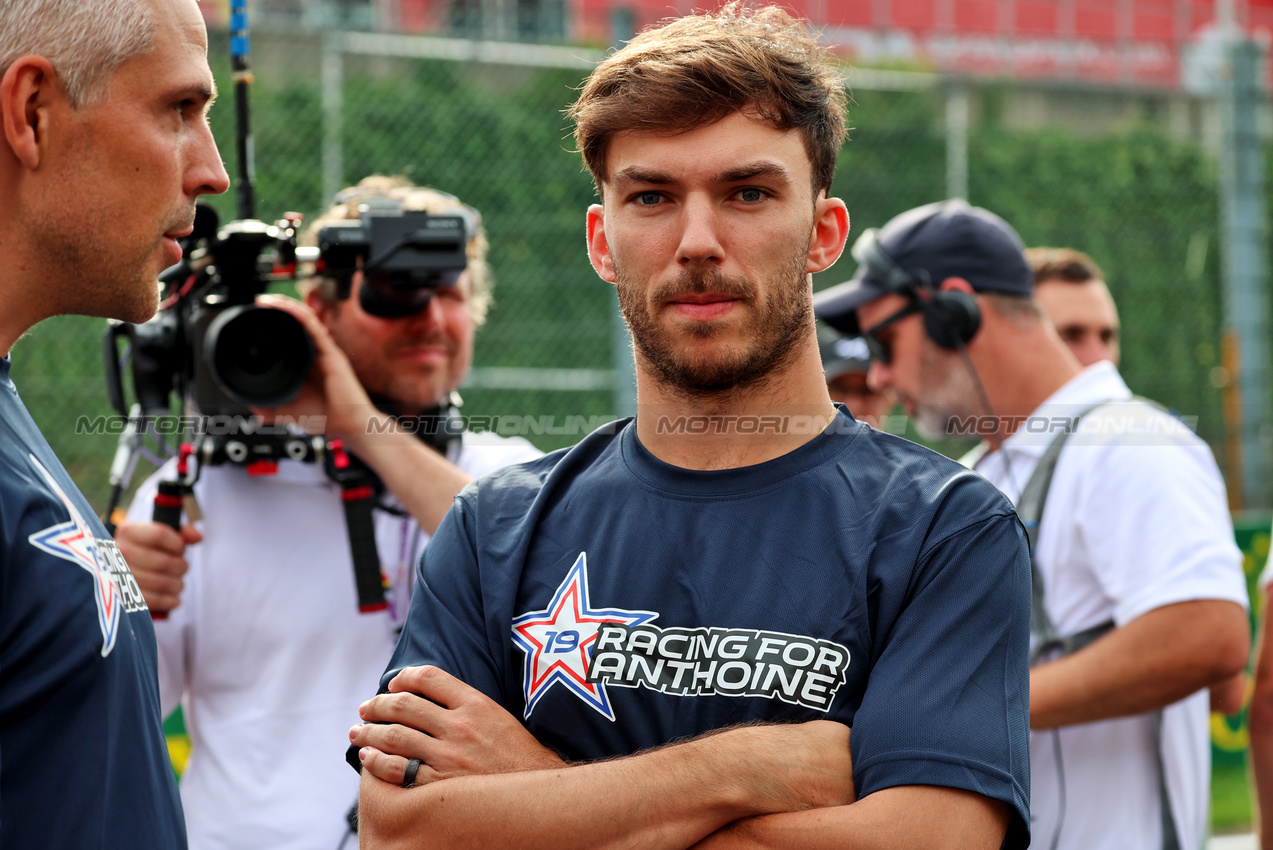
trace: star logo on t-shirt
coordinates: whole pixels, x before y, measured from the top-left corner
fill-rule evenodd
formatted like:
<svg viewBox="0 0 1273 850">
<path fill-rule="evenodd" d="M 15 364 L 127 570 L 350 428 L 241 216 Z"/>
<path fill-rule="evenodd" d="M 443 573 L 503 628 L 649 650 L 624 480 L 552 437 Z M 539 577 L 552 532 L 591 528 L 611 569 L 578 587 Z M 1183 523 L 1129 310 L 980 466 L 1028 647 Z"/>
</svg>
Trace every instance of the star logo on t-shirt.
<svg viewBox="0 0 1273 850">
<path fill-rule="evenodd" d="M 117 635 L 122 603 L 119 590 L 112 579 L 110 570 L 99 556 L 99 544 L 91 530 L 53 476 L 32 454 L 29 458 L 70 514 L 70 519 L 29 535 L 28 541 L 40 550 L 78 565 L 93 576 L 99 623 L 103 638 L 102 657 L 107 656 L 113 648 Z"/>
<path fill-rule="evenodd" d="M 562 583 L 557 589 L 546 609 L 523 614 L 512 621 L 513 642 L 527 654 L 524 669 L 525 718 L 529 717 L 537 702 L 555 683 L 565 687 L 609 720 L 615 721 L 604 683 L 587 681 L 587 670 L 599 628 L 608 622 L 636 626 L 657 618 L 657 612 L 610 609 L 593 609 L 589 601 L 586 553 L 581 552 Z"/>
</svg>

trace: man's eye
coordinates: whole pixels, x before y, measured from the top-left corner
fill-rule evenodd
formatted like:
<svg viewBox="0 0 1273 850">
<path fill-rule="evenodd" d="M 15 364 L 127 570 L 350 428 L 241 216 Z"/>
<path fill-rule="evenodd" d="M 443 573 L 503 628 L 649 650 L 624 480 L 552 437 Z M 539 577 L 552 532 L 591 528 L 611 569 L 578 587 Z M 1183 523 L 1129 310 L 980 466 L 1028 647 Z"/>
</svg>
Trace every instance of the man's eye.
<svg viewBox="0 0 1273 850">
<path fill-rule="evenodd" d="M 765 197 L 766 193 L 762 190 L 755 188 L 747 188 L 739 191 L 738 194 L 739 199 L 746 203 L 758 203 Z"/>
<path fill-rule="evenodd" d="M 662 199 L 662 195 L 657 192 L 642 192 L 637 197 L 638 204 L 649 206 L 657 205 Z"/>
</svg>

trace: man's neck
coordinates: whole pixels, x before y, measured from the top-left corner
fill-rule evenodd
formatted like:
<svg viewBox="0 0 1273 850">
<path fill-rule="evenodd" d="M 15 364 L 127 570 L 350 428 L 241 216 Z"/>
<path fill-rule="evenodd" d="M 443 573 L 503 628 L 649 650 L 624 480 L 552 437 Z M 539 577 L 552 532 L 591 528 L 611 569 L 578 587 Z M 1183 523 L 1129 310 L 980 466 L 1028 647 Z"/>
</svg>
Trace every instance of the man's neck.
<svg viewBox="0 0 1273 850">
<path fill-rule="evenodd" d="M 0 237 L 0 251 L 10 247 L 15 253 L 8 258 L 10 267 L 0 279 L 0 303 L 5 306 L 0 312 L 0 357 L 8 358 L 15 342 L 36 324 L 53 314 L 48 311 L 44 296 L 49 288 L 49 280 L 39 273 L 23 256 L 11 240 L 7 243 Z"/>
<path fill-rule="evenodd" d="M 692 395 L 660 383 L 638 354 L 637 371 L 638 398 L 637 435 L 644 447 L 662 461 L 685 469 L 708 470 L 747 467 L 780 457 L 802 446 L 822 432 L 838 414 L 827 392 L 816 347 L 812 348 L 813 360 L 806 354 L 757 383 L 720 393 Z"/>
<path fill-rule="evenodd" d="M 1082 367 L 1056 336 L 1039 326 L 1038 332 L 1012 346 L 1012 352 L 1004 351 L 985 359 L 991 363 L 982 378 L 992 410 L 998 424 L 997 432 L 987 438 L 992 449 L 998 449 L 1004 441 L 1021 428 L 1025 421 L 1047 400 L 1082 371 Z"/>
</svg>

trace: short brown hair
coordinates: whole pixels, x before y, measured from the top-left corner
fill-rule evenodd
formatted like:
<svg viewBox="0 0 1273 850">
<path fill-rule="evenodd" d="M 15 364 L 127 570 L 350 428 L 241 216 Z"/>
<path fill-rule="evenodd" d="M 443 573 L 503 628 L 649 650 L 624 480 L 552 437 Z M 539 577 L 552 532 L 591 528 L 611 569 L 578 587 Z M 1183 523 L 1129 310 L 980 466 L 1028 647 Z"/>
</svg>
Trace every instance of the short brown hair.
<svg viewBox="0 0 1273 850">
<path fill-rule="evenodd" d="M 842 82 L 833 69 L 829 52 L 805 28 L 804 24 L 773 5 L 751 12 L 733 1 L 716 13 L 671 19 L 659 28 L 647 30 L 602 62 L 590 76 L 568 114 L 575 123 L 575 140 L 599 192 L 607 176 L 606 157 L 609 140 L 617 133 L 629 131 L 677 134 L 708 126 L 736 113 L 749 113 L 779 130 L 800 129 L 812 167 L 814 194 L 831 186 L 836 158 L 845 138 L 846 99 Z"/>
<path fill-rule="evenodd" d="M 1026 249 L 1025 255 L 1033 273 L 1036 286 L 1046 281 L 1057 280 L 1073 283 L 1085 283 L 1092 280 L 1104 280 L 1104 274 L 1097 264 L 1087 255 L 1079 251 L 1066 248 L 1036 247 Z"/>
<path fill-rule="evenodd" d="M 304 242 L 310 245 L 317 245 L 317 234 L 321 228 L 333 222 L 355 220 L 361 216 L 360 205 L 375 200 L 392 200 L 400 202 L 404 210 L 422 210 L 434 215 L 460 215 L 473 224 L 466 250 L 468 261 L 467 269 L 471 289 L 469 303 L 474 325 L 479 327 L 484 322 L 492 300 L 493 279 L 486 259 L 488 244 L 480 213 L 451 194 L 428 187 L 418 187 L 404 176 L 369 175 L 356 184 L 337 193 L 332 205 L 308 226 Z M 299 281 L 296 289 L 303 296 L 314 290 L 329 304 L 337 300 L 338 282 L 330 277 L 318 275 Z"/>
</svg>

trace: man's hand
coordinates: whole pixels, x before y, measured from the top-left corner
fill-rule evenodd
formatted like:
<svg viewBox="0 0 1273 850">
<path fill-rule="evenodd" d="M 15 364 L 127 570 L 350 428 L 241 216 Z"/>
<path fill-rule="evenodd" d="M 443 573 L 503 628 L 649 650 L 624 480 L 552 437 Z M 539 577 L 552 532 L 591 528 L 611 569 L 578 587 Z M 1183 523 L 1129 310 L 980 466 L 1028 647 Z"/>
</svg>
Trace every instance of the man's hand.
<svg viewBox="0 0 1273 850">
<path fill-rule="evenodd" d="M 437 847 L 527 846 L 565 850 L 605 847 L 641 847 L 656 850 L 682 850 L 739 818 L 783 812 L 814 812 L 830 806 L 846 809 L 854 797 L 848 727 L 831 721 L 733 727 L 629 756 L 567 766 L 531 740 L 515 718 L 439 670 L 425 667 L 404 671 L 393 687 L 420 689 L 451 705 L 427 707 L 423 698 L 404 691 L 377 697 L 363 706 L 363 718 L 385 720 L 410 713 L 413 723 L 435 723 L 441 739 L 400 726 L 357 726 L 350 738 L 356 743 L 397 736 L 394 756 L 379 747 L 364 746 L 360 838 L 367 847 L 416 847 L 422 833 Z M 400 789 L 408 755 L 424 760 L 415 780 L 424 787 Z M 442 755 L 433 763 L 426 751 Z"/>
<path fill-rule="evenodd" d="M 1246 694 L 1249 680 L 1244 670 L 1223 681 L 1210 687 L 1210 710 L 1215 713 L 1221 713 L 1227 716 L 1232 716 L 1238 714 L 1246 703 Z"/>
<path fill-rule="evenodd" d="M 151 522 L 124 522 L 116 530 L 115 539 L 136 580 L 151 612 L 166 613 L 178 607 L 184 586 L 183 577 L 189 568 L 183 554 L 187 545 L 200 542 L 204 536 L 191 525 L 183 525 L 179 531 L 161 523 Z"/>
<path fill-rule="evenodd" d="M 312 340 L 316 353 L 313 367 L 297 399 L 287 405 L 267 410 L 253 411 L 264 416 L 286 415 L 296 417 L 320 415 L 325 417 L 324 435 L 330 439 L 338 438 L 374 471 L 427 533 L 434 533 L 458 492 L 473 478 L 406 431 L 395 431 L 389 415 L 377 410 L 362 385 L 349 359 L 316 313 L 306 304 L 282 296 L 265 294 L 257 297 L 257 304 L 286 311 L 299 321 Z"/>
<path fill-rule="evenodd" d="M 389 684 L 390 693 L 377 696 L 360 706 L 360 716 L 368 723 L 352 727 L 349 740 L 359 748 L 363 767 L 384 782 L 401 785 L 409 758 L 418 758 L 422 762 L 415 781 L 419 785 L 454 776 L 481 775 L 560 767 L 564 760 L 540 744 L 510 713 L 480 692 L 438 668 L 429 666 L 403 669 Z M 374 725 L 378 722 L 394 725 Z"/>
</svg>

